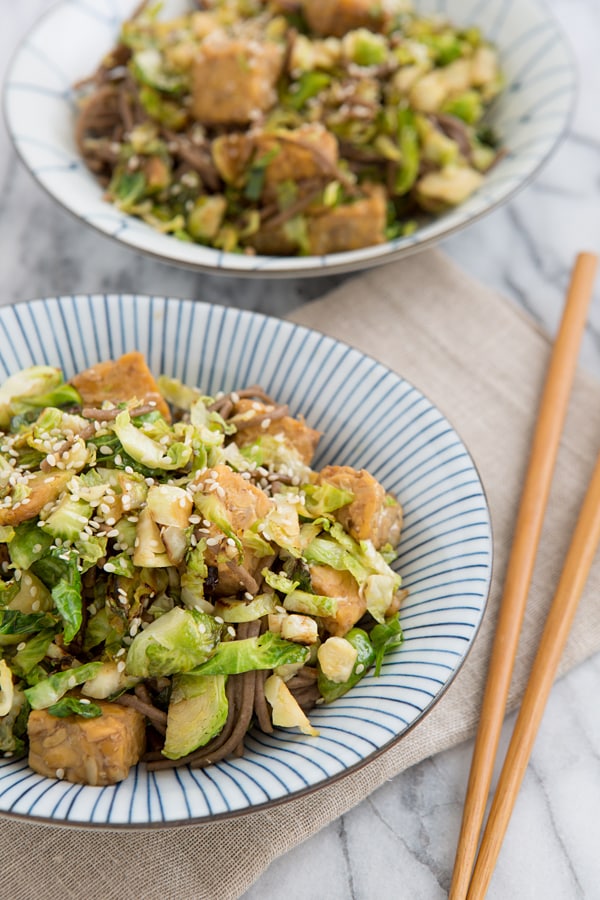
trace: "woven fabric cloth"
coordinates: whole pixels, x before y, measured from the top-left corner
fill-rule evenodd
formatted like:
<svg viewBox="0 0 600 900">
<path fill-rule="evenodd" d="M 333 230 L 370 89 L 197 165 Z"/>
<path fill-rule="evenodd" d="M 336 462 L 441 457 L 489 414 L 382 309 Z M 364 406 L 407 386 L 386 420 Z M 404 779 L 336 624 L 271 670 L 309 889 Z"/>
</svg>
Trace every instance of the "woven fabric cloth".
<svg viewBox="0 0 600 900">
<path fill-rule="evenodd" d="M 432 251 L 355 278 L 328 296 L 297 310 L 294 321 L 322 330 L 369 353 L 411 381 L 447 415 L 471 451 L 485 486 L 493 520 L 495 563 L 490 601 L 471 653 L 455 681 L 427 717 L 392 748 L 351 775 L 312 794 L 263 811 L 205 825 L 131 833 L 70 830 L 0 819 L 0 896 L 16 900 L 38 900 L 41 890 L 46 900 L 141 900 L 228 900 L 239 897 L 272 861 L 362 800 L 385 781 L 424 758 L 464 740 L 474 733 L 514 521 L 540 393 L 549 355 L 549 340 L 506 300 L 467 277 L 440 254 Z M 600 444 L 600 430 L 595 413 L 600 407 L 600 386 L 590 377 L 580 372 L 574 389 L 518 654 L 510 698 L 511 709 L 521 695 L 574 523 Z M 596 560 L 561 664 L 562 673 L 600 648 L 600 562 Z"/>
</svg>

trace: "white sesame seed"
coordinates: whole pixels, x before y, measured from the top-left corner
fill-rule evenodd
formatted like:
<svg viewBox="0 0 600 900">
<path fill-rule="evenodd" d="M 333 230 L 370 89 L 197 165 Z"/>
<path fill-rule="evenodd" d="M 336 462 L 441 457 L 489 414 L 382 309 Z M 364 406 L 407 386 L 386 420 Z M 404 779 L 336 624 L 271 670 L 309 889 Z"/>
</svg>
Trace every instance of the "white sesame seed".
<svg viewBox="0 0 600 900">
<path fill-rule="evenodd" d="M 227 627 L 227 631 L 230 636 L 234 637 L 236 636 L 236 632 L 234 627 L 230 625 Z"/>
<path fill-rule="evenodd" d="M 363 672 L 365 668 L 363 664 L 358 664 L 355 668 L 355 672 L 356 674 L 360 674 Z"/>
<path fill-rule="evenodd" d="M 20 642 L 17 646 L 17 651 L 23 651 L 26 647 L 27 646 L 26 642 Z"/>
<path fill-rule="evenodd" d="M 215 616 L 215 622 L 219 624 L 224 624 L 224 620 L 223 618 L 219 616 Z"/>
<path fill-rule="evenodd" d="M 83 704 L 87 705 L 91 703 L 91 702 L 89 699 L 85 698 L 80 698 L 80 703 Z"/>
<path fill-rule="evenodd" d="M 216 537 L 211 537 L 206 540 L 206 542 L 207 546 L 211 546 L 212 547 L 217 545 L 220 543 L 220 539 Z"/>
<path fill-rule="evenodd" d="M 117 663 L 117 670 L 118 672 L 122 672 L 125 670 L 126 666 L 126 661 L 122 660 Z"/>
</svg>

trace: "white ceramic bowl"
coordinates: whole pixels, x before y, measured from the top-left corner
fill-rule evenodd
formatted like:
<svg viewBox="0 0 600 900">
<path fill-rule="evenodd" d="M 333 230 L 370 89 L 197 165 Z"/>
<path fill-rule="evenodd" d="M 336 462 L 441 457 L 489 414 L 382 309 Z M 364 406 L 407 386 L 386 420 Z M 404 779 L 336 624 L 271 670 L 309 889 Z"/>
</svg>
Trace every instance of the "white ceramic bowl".
<svg viewBox="0 0 600 900">
<path fill-rule="evenodd" d="M 509 153 L 486 177 L 484 184 L 466 203 L 418 228 L 413 235 L 356 251 L 309 257 L 270 257 L 225 253 L 158 233 L 142 221 L 126 215 L 102 199 L 102 189 L 79 159 L 73 136 L 75 108 L 72 84 L 90 73 L 106 51 L 114 45 L 120 22 L 139 4 L 136 0 L 60 0 L 36 25 L 21 46 L 10 67 L 5 86 L 5 110 L 9 132 L 24 163 L 48 192 L 69 211 L 100 231 L 133 248 L 172 263 L 217 273 L 279 277 L 319 275 L 360 269 L 391 261 L 438 241 L 497 207 L 526 183 L 550 155 L 566 130 L 575 95 L 575 69 L 565 39 L 545 6 L 537 0 L 415 0 L 418 11 L 441 13 L 458 24 L 477 24 L 498 46 L 508 86 L 494 104 L 489 116 Z M 165 0 L 166 12 L 190 6 L 186 0 Z"/>
<path fill-rule="evenodd" d="M 222 761 L 205 770 L 180 769 L 148 773 L 142 763 L 119 785 L 101 788 L 68 784 L 32 773 L 25 760 L 0 759 L 0 813 L 63 824 L 130 827 L 185 823 L 247 811 L 316 789 L 364 764 L 417 725 L 451 682 L 473 642 L 484 611 L 491 579 L 492 547 L 489 515 L 483 489 L 469 454 L 448 421 L 418 390 L 371 358 L 320 333 L 263 315 L 188 301 L 141 296 L 85 295 L 34 301 L 0 309 L 0 334 L 12 337 L 0 343 L 0 382 L 13 371 L 35 363 L 60 365 L 67 375 L 137 347 L 144 353 L 154 374 L 168 373 L 211 393 L 257 382 L 323 433 L 314 467 L 335 462 L 369 469 L 404 504 L 405 522 L 396 567 L 410 593 L 400 614 L 406 642 L 386 657 L 379 677 L 369 674 L 339 701 L 315 708 L 310 715 L 321 736 L 313 738 L 278 728 L 271 736 L 255 731 L 247 739 L 245 757 Z"/>
</svg>

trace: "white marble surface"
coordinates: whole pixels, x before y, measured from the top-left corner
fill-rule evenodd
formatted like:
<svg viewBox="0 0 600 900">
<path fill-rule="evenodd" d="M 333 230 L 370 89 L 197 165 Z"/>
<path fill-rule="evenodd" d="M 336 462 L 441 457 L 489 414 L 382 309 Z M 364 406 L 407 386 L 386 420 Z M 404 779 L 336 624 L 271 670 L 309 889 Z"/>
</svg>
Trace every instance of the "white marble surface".
<svg viewBox="0 0 600 900">
<path fill-rule="evenodd" d="M 470 272 L 523 306 L 552 333 L 556 330 L 573 255 L 580 249 L 600 250 L 600 138 L 598 40 L 600 33 L 599 0 L 551 0 L 550 4 L 570 38 L 580 67 L 580 96 L 570 135 L 538 178 L 508 205 L 444 244 L 445 251 Z M 468 743 L 427 760 L 394 779 L 345 816 L 273 864 L 247 893 L 244 900 L 274 900 L 284 894 L 287 900 L 365 900 L 402 897 L 411 900 L 433 900 L 447 895 L 472 748 Z M 562 679 L 554 688 L 488 896 L 493 900 L 600 898 L 600 705 L 600 656 L 596 656 Z M 17 160 L 2 126 L 0 132 L 0 303 L 53 294 L 108 290 L 166 293 L 245 307 L 280 315 L 331 287 L 341 278 L 286 282 L 224 279 L 179 270 L 139 256 L 80 226 L 43 194 Z M 3 23 L 0 33 L 0 77 L 20 37 L 50 4 L 48 0 L 2 1 Z M 584 366 L 600 375 L 600 293 L 598 289 L 583 352 Z M 502 733 L 505 746 L 513 723 L 509 718 Z"/>
</svg>

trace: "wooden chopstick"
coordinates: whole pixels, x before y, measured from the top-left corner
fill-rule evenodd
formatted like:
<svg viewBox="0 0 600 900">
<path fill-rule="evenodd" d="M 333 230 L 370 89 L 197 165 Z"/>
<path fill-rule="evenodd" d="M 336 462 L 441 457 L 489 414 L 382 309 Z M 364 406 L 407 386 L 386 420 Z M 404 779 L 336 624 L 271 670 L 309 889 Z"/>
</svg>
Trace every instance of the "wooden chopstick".
<svg viewBox="0 0 600 900">
<path fill-rule="evenodd" d="M 506 574 L 469 778 L 449 900 L 464 900 L 472 873 L 491 780 L 532 573 L 557 454 L 576 368 L 578 353 L 587 317 L 598 260 L 594 254 L 582 253 L 576 258 L 560 328 L 552 351 L 540 405 Z"/>
<path fill-rule="evenodd" d="M 581 510 L 553 601 L 547 618 L 493 800 L 467 895 L 468 900 L 480 900 L 485 896 L 516 799 L 528 762 L 567 637 L 600 540 L 600 459 L 599 455 Z"/>
</svg>

